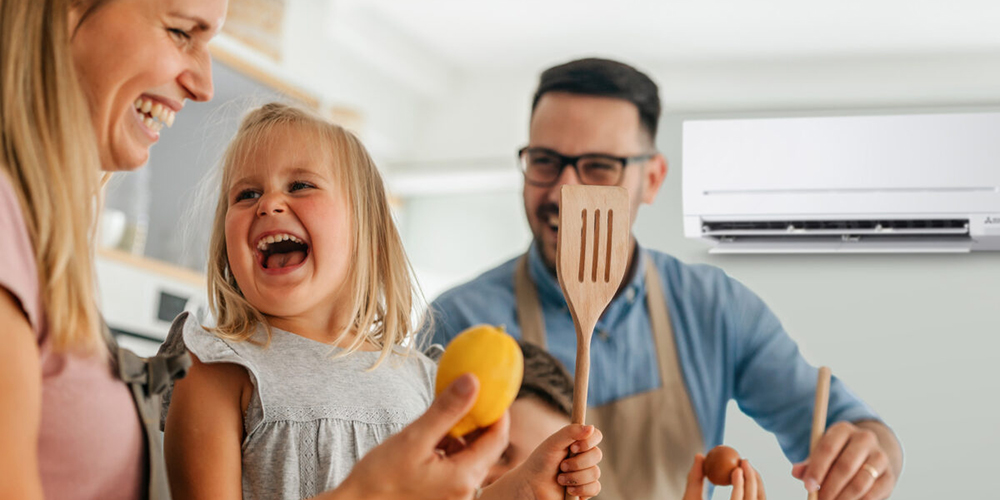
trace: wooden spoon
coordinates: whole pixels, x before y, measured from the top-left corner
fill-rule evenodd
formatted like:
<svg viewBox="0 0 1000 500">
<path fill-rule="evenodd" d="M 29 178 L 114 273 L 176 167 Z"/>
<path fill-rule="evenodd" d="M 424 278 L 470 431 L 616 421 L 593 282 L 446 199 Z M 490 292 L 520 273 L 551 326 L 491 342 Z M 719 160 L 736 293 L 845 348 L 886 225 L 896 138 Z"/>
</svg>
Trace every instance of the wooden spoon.
<svg viewBox="0 0 1000 500">
<path fill-rule="evenodd" d="M 814 404 L 814 409 L 810 443 L 810 454 L 815 450 L 825 431 L 828 408 L 829 394 L 831 379 L 831 368 L 824 366 L 819 369 L 817 380 L 817 385 Z M 818 491 L 816 492 L 811 492 L 807 495 L 808 500 L 818 500 Z"/>
</svg>

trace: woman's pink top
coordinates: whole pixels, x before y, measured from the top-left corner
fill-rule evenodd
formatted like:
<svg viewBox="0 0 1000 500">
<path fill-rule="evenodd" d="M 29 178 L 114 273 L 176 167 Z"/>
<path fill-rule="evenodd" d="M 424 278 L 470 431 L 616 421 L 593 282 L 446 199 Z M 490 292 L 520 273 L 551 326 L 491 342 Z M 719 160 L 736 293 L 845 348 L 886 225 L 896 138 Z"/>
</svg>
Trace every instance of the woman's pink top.
<svg viewBox="0 0 1000 500">
<path fill-rule="evenodd" d="M 145 463 L 144 438 L 136 408 L 126 385 L 115 377 L 108 360 L 53 353 L 48 345 L 35 257 L 17 197 L 6 175 L 0 174 L 0 285 L 19 301 L 39 345 L 42 374 L 42 405 L 38 451 L 38 465 L 46 499 L 115 500 L 138 499 L 144 486 Z"/>
</svg>

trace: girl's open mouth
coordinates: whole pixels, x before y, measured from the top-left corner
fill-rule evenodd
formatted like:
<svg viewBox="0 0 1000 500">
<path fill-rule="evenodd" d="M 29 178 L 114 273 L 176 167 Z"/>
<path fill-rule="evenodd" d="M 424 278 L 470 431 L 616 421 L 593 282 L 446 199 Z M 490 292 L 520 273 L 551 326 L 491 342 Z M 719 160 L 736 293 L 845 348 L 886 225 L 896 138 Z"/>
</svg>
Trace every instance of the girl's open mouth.
<svg viewBox="0 0 1000 500">
<path fill-rule="evenodd" d="M 256 249 L 259 264 L 262 269 L 269 271 L 281 271 L 290 270 L 304 263 L 309 254 L 309 244 L 290 234 L 275 234 L 261 238 L 258 242 Z"/>
</svg>

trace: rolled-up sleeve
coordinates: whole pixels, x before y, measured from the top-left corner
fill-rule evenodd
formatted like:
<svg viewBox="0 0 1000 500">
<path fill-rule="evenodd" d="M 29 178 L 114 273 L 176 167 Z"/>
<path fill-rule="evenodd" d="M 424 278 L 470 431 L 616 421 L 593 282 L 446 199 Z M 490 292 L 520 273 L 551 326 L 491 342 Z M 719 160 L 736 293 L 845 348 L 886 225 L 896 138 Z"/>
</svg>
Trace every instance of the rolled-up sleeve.
<svg viewBox="0 0 1000 500">
<path fill-rule="evenodd" d="M 735 315 L 731 341 L 735 347 L 734 398 L 742 411 L 752 418 L 763 428 L 775 434 L 784 453 L 794 463 L 808 457 L 812 417 L 818 369 L 807 362 L 776 316 L 758 296 L 737 281 L 732 279 L 731 288 Z M 879 420 L 878 415 L 858 397 L 852 393 L 840 379 L 834 377 L 831 381 L 827 426 L 840 421 Z"/>
</svg>

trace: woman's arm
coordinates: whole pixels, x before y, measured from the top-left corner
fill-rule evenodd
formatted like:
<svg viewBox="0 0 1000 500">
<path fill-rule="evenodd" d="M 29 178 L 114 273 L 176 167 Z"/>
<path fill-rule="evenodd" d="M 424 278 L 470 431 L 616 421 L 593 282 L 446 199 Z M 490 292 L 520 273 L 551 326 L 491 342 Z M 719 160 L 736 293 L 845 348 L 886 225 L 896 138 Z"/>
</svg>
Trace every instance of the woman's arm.
<svg viewBox="0 0 1000 500">
<path fill-rule="evenodd" d="M 242 500 L 241 444 L 243 437 L 243 415 L 252 386 L 245 368 L 229 363 L 202 364 L 192 353 L 192 365 L 186 377 L 175 383 L 165 426 L 164 450 L 173 497 L 194 500 Z"/>
<path fill-rule="evenodd" d="M 437 451 L 437 445 L 472 406 L 478 392 L 478 383 L 474 376 L 467 374 L 460 377 L 438 396 L 424 415 L 371 451 L 357 463 L 349 476 L 337 489 L 318 496 L 313 500 L 469 500 L 485 478 L 490 467 L 500 456 L 508 443 L 509 417 L 506 413 L 501 420 L 489 428 L 465 449 L 447 456 Z"/>
<path fill-rule="evenodd" d="M 0 444 L 0 468 L 3 472 L 4 481 L 0 481 L 0 498 L 13 498 L 29 500 L 41 500 L 43 496 L 38 467 L 38 442 L 41 413 L 41 371 L 39 354 L 36 343 L 36 336 L 18 303 L 5 288 L 0 287 L 0 359 Z"/>
</svg>

